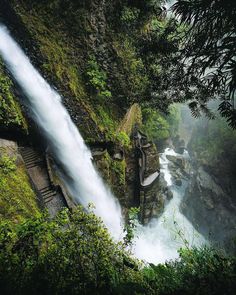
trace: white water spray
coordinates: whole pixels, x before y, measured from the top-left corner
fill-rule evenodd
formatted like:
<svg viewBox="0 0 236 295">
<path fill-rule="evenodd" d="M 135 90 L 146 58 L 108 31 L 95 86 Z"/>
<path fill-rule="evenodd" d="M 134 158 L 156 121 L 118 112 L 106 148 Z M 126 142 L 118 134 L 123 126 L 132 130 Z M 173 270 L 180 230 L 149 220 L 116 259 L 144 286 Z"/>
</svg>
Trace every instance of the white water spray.
<svg viewBox="0 0 236 295">
<path fill-rule="evenodd" d="M 5 62 L 9 70 L 23 91 L 27 99 L 27 103 L 33 115 L 34 119 L 43 131 L 48 141 L 50 147 L 56 160 L 62 167 L 67 176 L 64 180 L 68 190 L 75 200 L 82 204 L 86 208 L 91 201 L 96 206 L 95 213 L 100 216 L 114 237 L 118 238 L 122 231 L 122 218 L 120 205 L 114 197 L 108 188 L 106 188 L 94 167 L 91 160 L 91 154 L 61 101 L 61 97 L 49 85 L 32 65 L 27 57 L 10 35 L 6 28 L 0 24 L 0 54 Z"/>
<path fill-rule="evenodd" d="M 167 159 L 166 155 L 170 155 L 175 156 L 176 154 L 173 150 L 167 148 L 160 158 L 161 169 L 168 186 L 172 187 L 173 197 L 167 205 L 162 215 L 158 219 L 154 219 L 146 226 L 138 225 L 134 249 L 135 256 L 148 262 L 157 263 L 162 263 L 167 260 L 179 258 L 178 250 L 179 248 L 189 246 L 187 247 L 200 246 L 208 243 L 207 242 L 202 235 L 195 230 L 193 226 L 179 210 L 182 197 L 183 197 L 186 186 L 184 183 L 181 187 L 177 187 L 172 183 L 170 171 L 168 167 L 169 160 Z M 186 154 L 182 156 L 186 157 Z"/>
</svg>

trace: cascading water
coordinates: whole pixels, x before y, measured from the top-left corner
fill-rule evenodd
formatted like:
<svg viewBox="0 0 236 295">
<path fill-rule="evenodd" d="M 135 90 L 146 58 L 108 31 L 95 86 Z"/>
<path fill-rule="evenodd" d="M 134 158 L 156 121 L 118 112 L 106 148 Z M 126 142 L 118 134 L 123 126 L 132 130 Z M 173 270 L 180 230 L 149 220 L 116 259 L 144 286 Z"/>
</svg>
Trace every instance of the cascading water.
<svg viewBox="0 0 236 295">
<path fill-rule="evenodd" d="M 4 26 L 0 25 L 0 53 L 8 68 L 26 96 L 26 102 L 32 113 L 33 118 L 41 128 L 44 133 L 51 151 L 58 164 L 62 167 L 63 171 L 62 175 L 66 186 L 71 195 L 80 203 L 86 207 L 90 201 L 96 206 L 95 213 L 100 216 L 114 237 L 119 238 L 122 234 L 122 226 L 123 222 L 121 213 L 121 209 L 119 204 L 110 191 L 104 184 L 93 166 L 91 159 L 91 154 L 61 101 L 61 97 L 49 85 L 41 76 L 37 70 L 31 65 L 30 61 L 12 38 L 7 30 Z M 174 154 L 174 152 L 167 149 L 161 158 L 162 171 L 169 186 L 173 185 L 173 198 L 166 207 L 162 216 L 158 219 L 154 219 L 146 226 L 139 225 L 137 231 L 137 236 L 134 250 L 137 257 L 147 261 L 156 263 L 163 262 L 168 259 L 173 259 L 178 257 L 177 250 L 187 241 L 191 245 L 199 245 L 205 242 L 204 238 L 194 230 L 192 224 L 179 212 L 179 207 L 185 187 L 178 188 L 171 183 L 171 176 L 168 166 L 167 154 Z"/>
<path fill-rule="evenodd" d="M 95 213 L 100 216 L 114 237 L 118 238 L 122 232 L 122 218 L 120 205 L 114 197 L 108 188 L 106 188 L 94 167 L 91 160 L 91 154 L 84 142 L 79 132 L 73 123 L 68 113 L 61 102 L 61 98 L 57 92 L 55 92 L 32 65 L 27 57 L 12 38 L 7 30 L 4 26 L 0 25 L 0 54 L 5 62 L 9 70 L 23 91 L 27 99 L 27 103 L 32 113 L 34 119 L 43 131 L 47 139 L 50 148 L 54 157 L 63 169 L 65 175 L 64 180 L 68 190 L 74 199 L 86 207 L 91 202 L 96 206 Z"/>
<path fill-rule="evenodd" d="M 175 155 L 181 156 L 175 153 L 172 149 L 167 148 L 160 158 L 161 169 L 161 173 L 163 173 L 168 186 L 170 186 L 173 193 L 173 197 L 167 205 L 162 215 L 158 219 L 154 219 L 146 226 L 137 225 L 137 236 L 135 240 L 134 250 L 135 256 L 146 261 L 154 263 L 161 263 L 166 261 L 166 260 L 178 258 L 178 249 L 186 246 L 190 247 L 195 246 L 199 246 L 207 243 L 203 236 L 196 231 L 193 226 L 179 210 L 182 197 L 183 197 L 186 186 L 186 182 L 180 187 L 178 187 L 172 183 L 170 169 L 169 171 L 168 165 L 169 161 L 166 156 L 168 155 L 177 156 Z M 188 156 L 185 152 L 184 157 Z"/>
</svg>

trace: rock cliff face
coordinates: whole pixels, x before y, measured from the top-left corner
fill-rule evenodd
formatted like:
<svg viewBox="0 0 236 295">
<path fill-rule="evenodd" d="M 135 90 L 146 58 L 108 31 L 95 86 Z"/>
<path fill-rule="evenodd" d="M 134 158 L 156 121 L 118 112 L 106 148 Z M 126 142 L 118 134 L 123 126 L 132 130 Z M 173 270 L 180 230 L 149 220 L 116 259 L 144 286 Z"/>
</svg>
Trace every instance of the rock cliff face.
<svg viewBox="0 0 236 295">
<path fill-rule="evenodd" d="M 162 209 L 162 198 L 155 193 L 160 189 L 156 185 L 147 190 L 141 192 L 137 179 L 138 175 L 138 166 L 135 147 L 132 141 L 131 133 L 135 124 L 141 124 L 141 110 L 137 103 L 133 104 L 137 97 L 144 95 L 148 85 L 144 64 L 135 45 L 135 31 L 125 23 L 121 24 L 122 5 L 117 1 L 101 0 L 71 1 L 67 2 L 67 8 L 64 1 L 56 1 L 0 0 L 0 21 L 6 25 L 16 40 L 45 79 L 61 94 L 63 102 L 86 142 L 92 149 L 94 156 L 94 161 L 105 180 L 119 199 L 124 209 L 142 204 L 145 222 L 153 216 L 157 216 Z M 33 146 L 39 144 L 42 150 L 47 150 L 43 140 L 38 140 L 41 136 L 37 126 L 31 121 L 27 108 L 23 103 L 24 97 L 10 76 L 0 58 L 0 75 L 5 78 L 0 80 L 0 101 L 5 102 L 0 105 L 0 136 L 22 140 L 22 134 L 24 134 L 24 142 Z M 158 154 L 153 145 L 146 150 L 147 156 L 147 163 L 145 171 L 146 178 L 158 169 Z M 15 131 L 19 132 L 19 136 L 15 137 Z M 140 195 L 144 195 L 145 203 Z"/>
<path fill-rule="evenodd" d="M 233 243 L 233 239 L 236 235 L 236 207 L 230 197 L 216 181 L 214 177 L 207 172 L 201 165 L 193 174 L 190 179 L 190 184 L 187 189 L 181 205 L 181 210 L 192 223 L 196 225 L 198 230 L 212 241 L 220 243 L 235 249 L 235 245 Z"/>
<path fill-rule="evenodd" d="M 180 208 L 183 214 L 190 220 L 197 230 L 213 243 L 219 243 L 232 249 L 236 249 L 233 240 L 236 235 L 236 209 L 235 160 L 235 132 L 229 127 L 225 121 L 220 119 L 212 120 L 202 118 L 193 122 L 185 109 L 185 116 L 180 127 L 181 132 L 187 143 L 187 148 L 190 155 L 190 162 L 186 165 L 180 163 L 173 174 L 177 182 L 179 177 L 180 172 L 187 177 L 188 183 L 182 203 Z M 181 149 L 182 141 L 178 135 L 174 140 L 175 150 Z"/>
</svg>

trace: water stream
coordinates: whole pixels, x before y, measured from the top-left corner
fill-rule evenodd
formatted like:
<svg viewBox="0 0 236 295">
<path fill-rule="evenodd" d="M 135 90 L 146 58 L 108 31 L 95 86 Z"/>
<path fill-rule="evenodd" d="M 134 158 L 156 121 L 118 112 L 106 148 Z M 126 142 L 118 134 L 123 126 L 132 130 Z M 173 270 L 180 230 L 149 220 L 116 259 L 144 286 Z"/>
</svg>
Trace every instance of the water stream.
<svg viewBox="0 0 236 295">
<path fill-rule="evenodd" d="M 0 54 L 4 61 L 7 67 L 25 95 L 25 102 L 31 111 L 33 118 L 42 130 L 44 134 L 52 154 L 62 170 L 61 171 L 64 182 L 68 190 L 75 200 L 80 203 L 85 207 L 91 202 L 96 206 L 95 213 L 100 216 L 112 235 L 118 239 L 122 236 L 122 228 L 123 222 L 120 205 L 109 189 L 103 182 L 92 163 L 90 150 L 86 146 L 83 139 L 80 134 L 62 103 L 60 95 L 53 89 L 49 85 L 32 65 L 27 57 L 10 35 L 6 28 L 0 24 Z M 173 259 L 178 257 L 177 250 L 183 245 L 187 243 L 191 246 L 198 245 L 205 242 L 203 237 L 194 230 L 192 224 L 179 212 L 179 206 L 185 189 L 186 183 L 179 188 L 173 185 L 171 180 L 171 176 L 168 166 L 167 154 L 174 154 L 173 150 L 167 149 L 161 157 L 162 172 L 168 185 L 172 187 L 173 194 L 173 198 L 166 207 L 160 219 L 154 219 L 146 226 L 139 225 L 138 228 L 134 251 L 137 257 L 153 263 L 163 262 L 167 259 Z"/>
</svg>

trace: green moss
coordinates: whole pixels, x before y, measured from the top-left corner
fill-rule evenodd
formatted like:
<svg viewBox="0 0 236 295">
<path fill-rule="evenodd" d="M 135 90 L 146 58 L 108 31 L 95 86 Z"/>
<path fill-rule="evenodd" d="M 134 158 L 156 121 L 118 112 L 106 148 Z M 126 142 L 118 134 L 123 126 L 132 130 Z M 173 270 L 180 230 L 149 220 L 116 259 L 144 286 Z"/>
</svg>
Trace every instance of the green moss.
<svg viewBox="0 0 236 295">
<path fill-rule="evenodd" d="M 142 131 L 147 135 L 149 139 L 154 140 L 164 140 L 170 137 L 170 126 L 168 122 L 166 117 L 158 111 L 154 109 L 148 108 L 144 108 L 142 114 L 143 112 L 143 118 L 144 118 L 143 122 Z"/>
<path fill-rule="evenodd" d="M 145 92 L 148 86 L 148 78 L 145 72 L 145 67 L 141 58 L 138 57 L 134 47 L 131 40 L 125 35 L 119 35 L 113 43 L 113 47 L 125 72 L 125 79 L 127 93 L 129 96 L 129 102 L 137 101 Z M 121 79 L 124 79 L 122 76 Z"/>
<path fill-rule="evenodd" d="M 110 185 L 112 189 L 115 194 L 120 200 L 121 202 L 124 197 L 124 193 L 126 181 L 126 164 L 125 159 L 121 161 L 116 160 L 112 159 L 108 153 L 107 151 L 103 156 L 96 160 L 96 164 L 102 174 L 104 181 Z"/>
<path fill-rule="evenodd" d="M 22 114 L 20 106 L 14 94 L 13 87 L 13 83 L 11 79 L 9 77 L 4 69 L 2 60 L 0 58 L 0 125 L 7 126 L 15 126 L 19 127 L 24 130 L 28 129 L 27 128 L 26 120 L 24 118 L 23 114 Z"/>
<path fill-rule="evenodd" d="M 97 98 L 101 101 L 111 98 L 112 94 L 111 93 L 108 89 L 107 84 L 107 75 L 105 71 L 100 68 L 94 56 L 92 56 L 88 61 L 86 74 L 89 80 L 91 86 L 95 89 L 97 93 L 96 98 Z"/>
<path fill-rule="evenodd" d="M 116 130 L 118 125 L 116 121 L 112 118 L 111 112 L 112 111 L 108 109 L 101 105 L 97 107 L 97 118 L 100 129 L 106 134 L 106 140 L 109 141 L 114 141 L 116 136 Z"/>
<path fill-rule="evenodd" d="M 42 55 L 44 61 L 42 66 L 47 73 L 52 76 L 56 76 L 60 82 L 64 85 L 68 87 L 75 97 L 78 99 L 85 96 L 85 91 L 83 83 L 77 66 L 74 62 L 73 57 L 73 47 L 67 37 L 61 32 L 60 32 L 55 28 L 48 28 L 46 22 L 43 17 L 33 16 L 36 12 L 33 10 L 31 16 L 21 7 L 21 14 L 22 20 L 26 23 L 29 30 L 35 37 L 39 46 L 41 55 Z"/>
<path fill-rule="evenodd" d="M 12 220 L 16 222 L 27 217 L 33 216 L 39 212 L 36 201 L 35 194 L 31 188 L 27 174 L 23 166 L 16 166 L 15 159 L 10 157 L 3 153 L 0 157 L 0 219 Z"/>
<path fill-rule="evenodd" d="M 137 125 L 141 126 L 142 122 L 142 112 L 140 106 L 136 103 L 130 107 L 125 116 L 121 122 L 119 126 L 119 131 L 124 132 L 129 136 L 131 135 L 132 131 L 134 126 Z"/>
<path fill-rule="evenodd" d="M 15 158 L 11 158 L 4 154 L 2 156 L 1 154 L 0 161 L 0 168 L 3 172 L 4 173 L 6 174 L 12 171 L 15 171 L 16 169 L 15 160 L 16 160 Z"/>
<path fill-rule="evenodd" d="M 119 142 L 120 142 L 123 147 L 130 148 L 131 144 L 131 141 L 129 136 L 123 131 L 120 132 L 116 134 L 118 135 L 116 137 Z"/>
<path fill-rule="evenodd" d="M 130 148 L 130 139 L 126 132 L 124 130 L 120 130 L 118 123 L 114 118 L 115 117 L 112 113 L 111 109 L 101 105 L 97 107 L 97 120 L 96 118 L 99 127 L 102 132 L 104 132 L 106 140 L 108 141 L 112 141 L 121 146 L 125 148 Z"/>
<path fill-rule="evenodd" d="M 29 15 L 27 7 L 23 4 L 19 6 L 16 6 L 17 14 L 19 15 L 39 47 L 40 54 L 42 57 L 42 71 L 55 82 L 63 91 L 64 96 L 71 99 L 71 109 L 72 107 L 72 102 L 76 111 L 76 105 L 82 110 L 84 120 L 88 121 L 88 124 L 82 124 L 79 126 L 81 131 L 85 137 L 91 137 L 91 135 L 95 137 L 94 130 L 90 130 L 88 125 L 97 125 L 98 131 L 106 131 L 100 123 L 100 119 L 94 109 L 92 95 L 87 90 L 87 86 L 84 77 L 84 70 L 86 62 L 80 57 L 81 53 L 76 47 L 74 39 L 62 30 L 63 26 L 61 20 L 54 19 L 50 12 L 46 12 L 46 8 L 37 10 L 33 8 Z M 99 95 L 107 98 L 111 95 L 107 88 L 101 88 Z M 91 70 L 90 74 L 96 76 L 96 70 L 95 72 Z M 96 77 L 90 77 L 93 83 Z M 89 124 L 92 120 L 95 124 Z M 110 133 L 106 137 L 111 138 Z"/>
<path fill-rule="evenodd" d="M 111 169 L 115 176 L 117 180 L 119 186 L 124 186 L 126 182 L 126 164 L 125 160 L 121 160 L 123 161 L 112 161 L 111 165 Z"/>
</svg>

